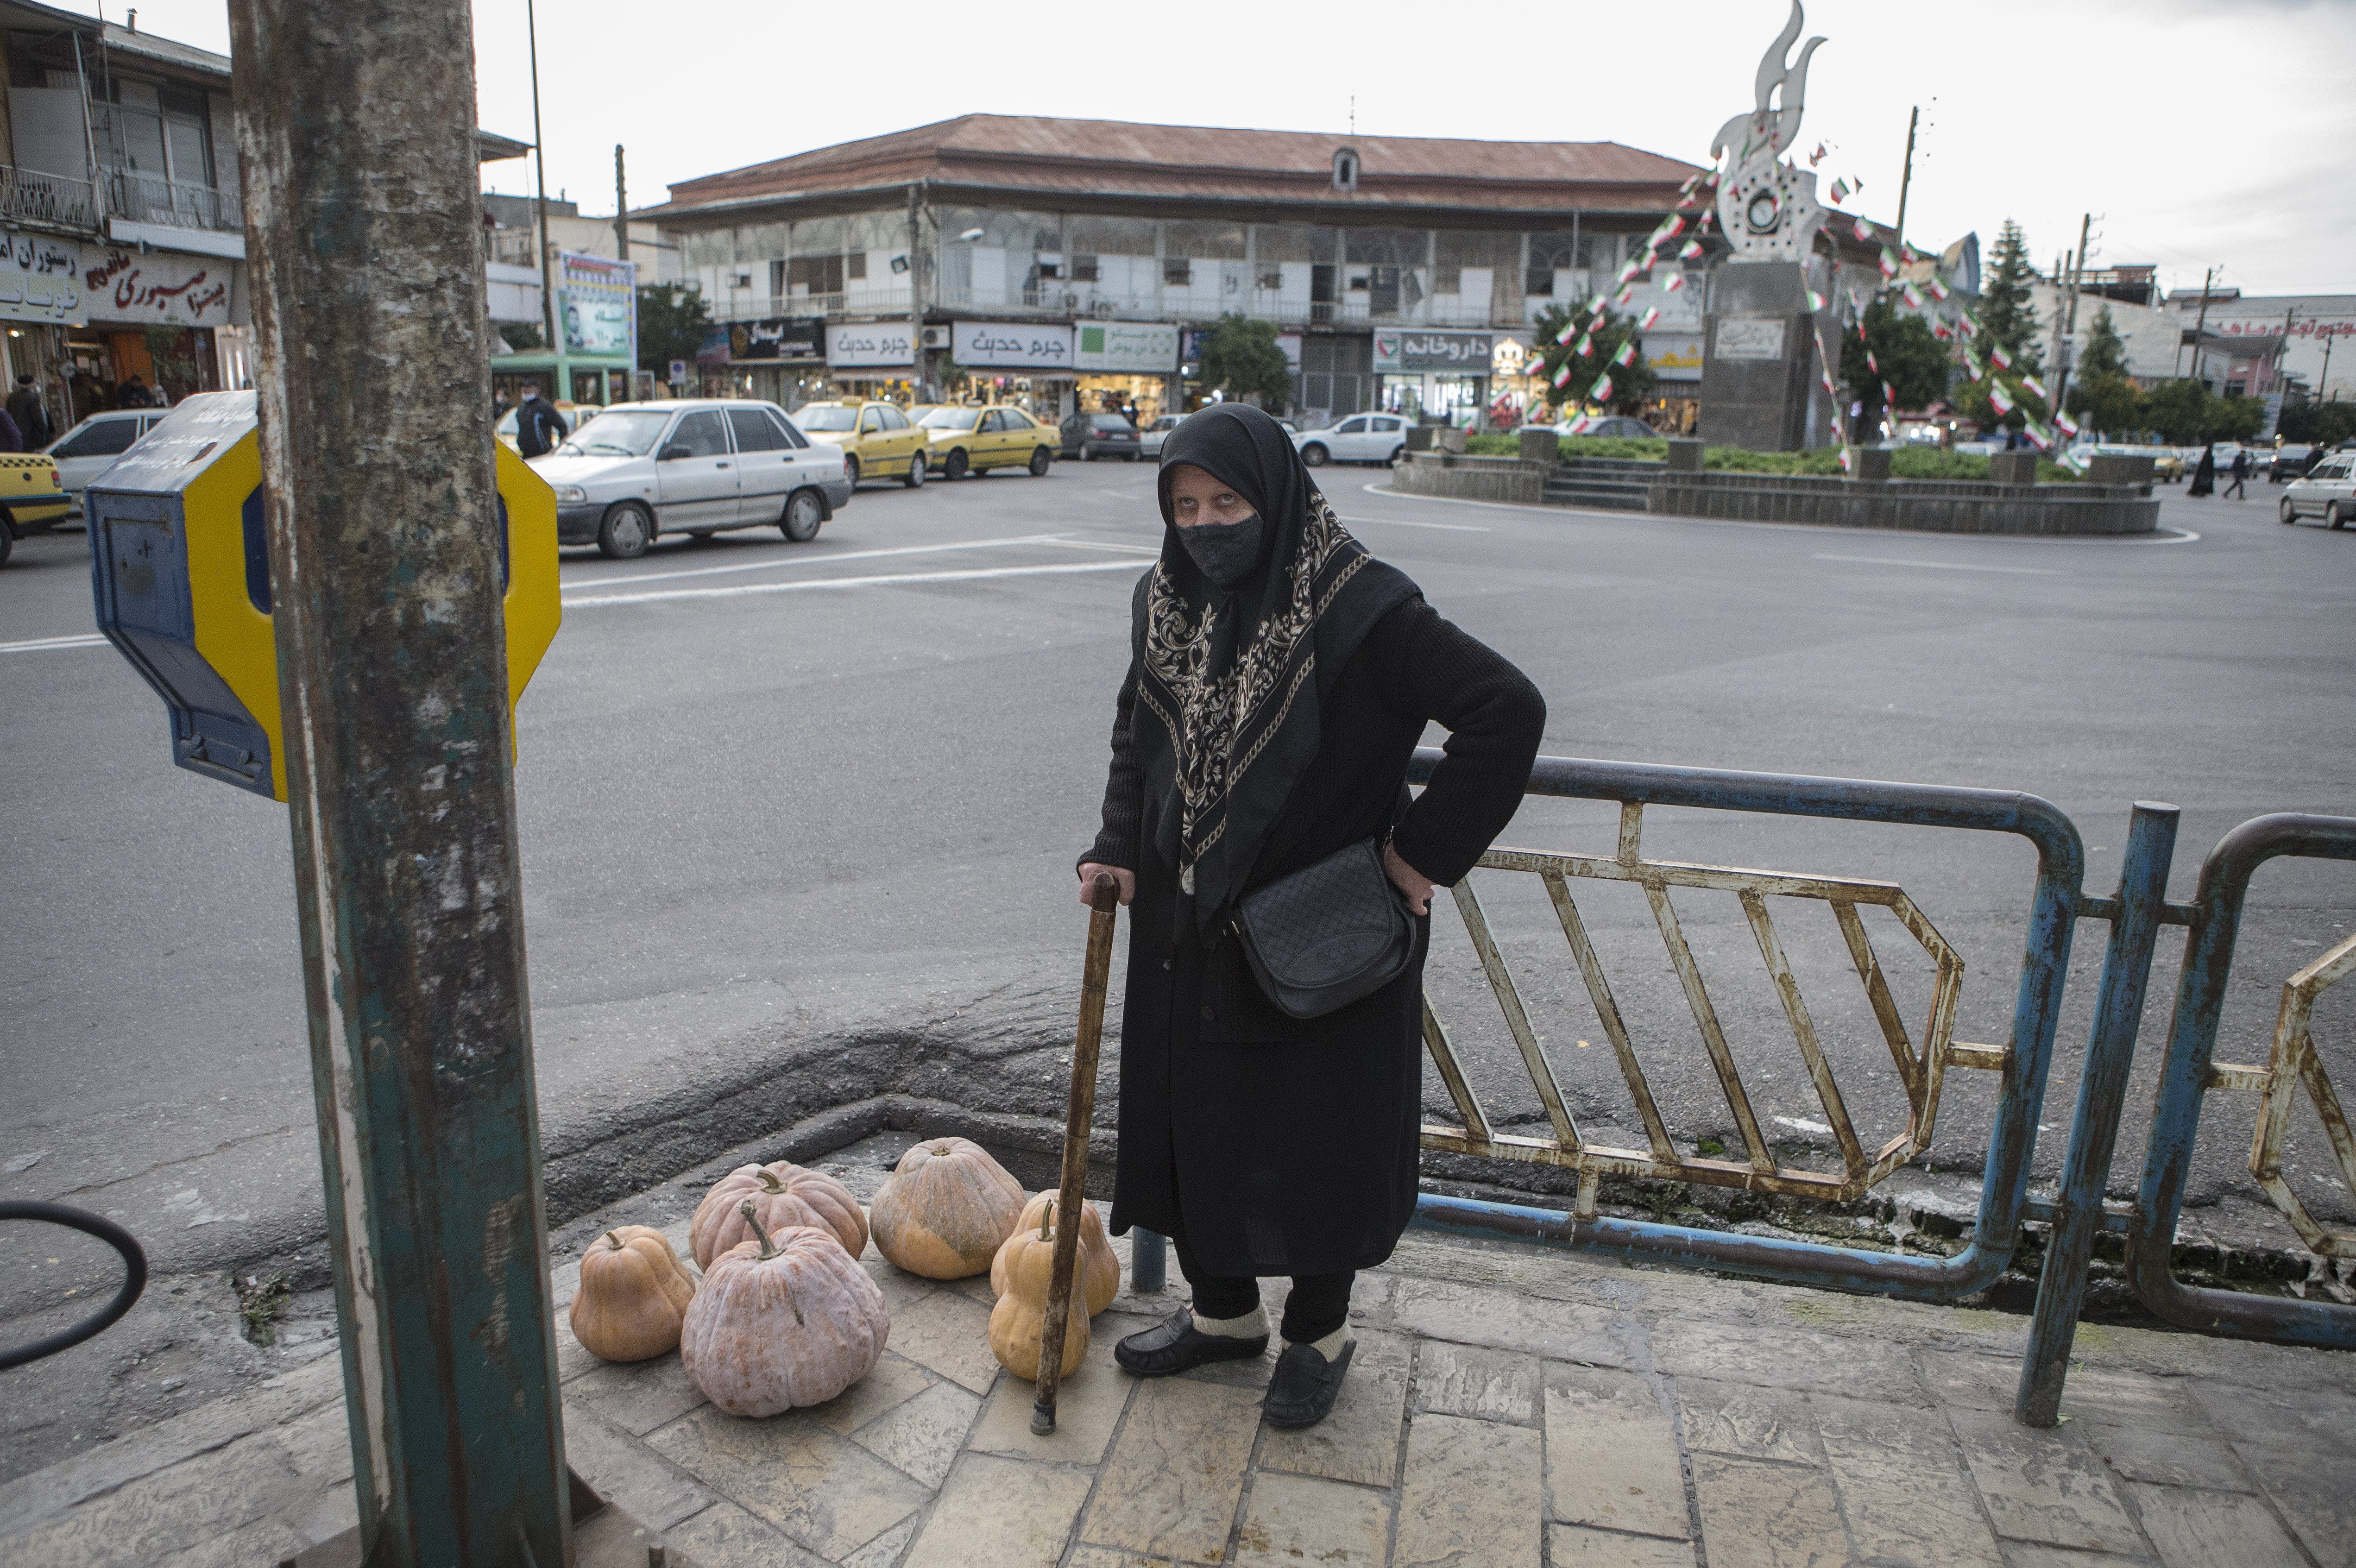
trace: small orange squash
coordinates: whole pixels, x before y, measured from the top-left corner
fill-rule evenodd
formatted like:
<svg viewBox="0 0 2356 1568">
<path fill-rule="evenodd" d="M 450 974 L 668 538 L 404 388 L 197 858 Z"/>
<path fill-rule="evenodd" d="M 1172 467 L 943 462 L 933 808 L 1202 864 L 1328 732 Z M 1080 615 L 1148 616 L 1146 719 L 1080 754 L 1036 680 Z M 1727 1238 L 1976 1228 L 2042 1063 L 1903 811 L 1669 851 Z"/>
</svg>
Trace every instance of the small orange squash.
<svg viewBox="0 0 2356 1568">
<path fill-rule="evenodd" d="M 1092 1316 L 1105 1310 L 1119 1294 L 1121 1278 L 1119 1262 L 1094 1206 L 1084 1202 L 1080 1208 L 1079 1262 L 1087 1312 Z M 1043 1223 L 1058 1195 L 1051 1189 L 1032 1197 L 1021 1212 L 1016 1233 L 1001 1249 L 991 1263 L 991 1282 L 993 1292 L 1002 1296 L 1007 1288 L 1007 1251 L 1016 1240 Z"/>
<path fill-rule="evenodd" d="M 1044 1313 L 1052 1294 L 1055 1244 L 1053 1217 L 1055 1194 L 1042 1194 L 1046 1202 L 1035 1233 L 1027 1227 L 1008 1240 L 998 1256 L 1005 1270 L 1006 1286 L 990 1317 L 989 1340 L 995 1358 L 1018 1377 L 1035 1380 L 1039 1372 Z M 1085 1359 L 1089 1344 L 1089 1320 L 1082 1293 L 1081 1271 L 1076 1268 L 1063 1350 L 1061 1376 L 1070 1377 Z"/>
<path fill-rule="evenodd" d="M 830 1401 L 873 1370 L 889 1337 L 889 1314 L 877 1285 L 828 1230 L 790 1226 L 771 1235 L 761 1230 L 750 1198 L 738 1210 L 754 1237 L 715 1259 L 685 1315 L 679 1349 L 689 1378 L 716 1406 L 733 1414 L 759 1418 Z"/>
<path fill-rule="evenodd" d="M 592 1353 L 608 1361 L 638 1361 L 666 1354 L 679 1346 L 684 1315 L 698 1290 L 661 1231 L 645 1226 L 624 1226 L 600 1234 L 582 1258 L 579 1283 L 571 1305 L 570 1322 L 574 1337 Z"/>
<path fill-rule="evenodd" d="M 963 1278 L 988 1271 L 999 1249 L 1014 1231 L 1024 1203 L 1023 1188 L 984 1149 L 969 1140 L 948 1137 L 924 1141 L 908 1149 L 877 1193 L 868 1215 L 875 1243 L 884 1257 L 898 1267 L 925 1277 L 946 1280 Z"/>
<path fill-rule="evenodd" d="M 737 1209 L 745 1198 L 754 1200 L 761 1229 L 771 1232 L 790 1226 L 815 1226 L 831 1232 L 854 1260 L 865 1251 L 869 1224 L 855 1197 L 843 1184 L 827 1174 L 779 1160 L 768 1165 L 745 1165 L 722 1177 L 699 1205 L 690 1227 L 691 1250 L 699 1266 L 708 1268 L 712 1259 L 753 1236 Z"/>
</svg>

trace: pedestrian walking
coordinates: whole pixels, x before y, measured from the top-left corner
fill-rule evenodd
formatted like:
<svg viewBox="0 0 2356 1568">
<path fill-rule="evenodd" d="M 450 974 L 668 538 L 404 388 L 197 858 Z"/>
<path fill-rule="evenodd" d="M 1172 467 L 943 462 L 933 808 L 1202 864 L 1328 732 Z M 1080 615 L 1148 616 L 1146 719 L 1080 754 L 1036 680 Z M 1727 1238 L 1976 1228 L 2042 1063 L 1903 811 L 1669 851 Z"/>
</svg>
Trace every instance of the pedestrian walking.
<svg viewBox="0 0 2356 1568">
<path fill-rule="evenodd" d="M 69 422 L 77 424 L 105 409 L 108 400 L 102 382 L 98 377 L 75 365 L 68 370 Z"/>
<path fill-rule="evenodd" d="M 2244 485 L 2251 467 L 2249 456 L 2245 450 L 2237 449 L 2229 470 L 2231 481 L 2226 495 L 2238 499 L 2245 499 Z"/>
<path fill-rule="evenodd" d="M 136 409 L 155 406 L 155 397 L 139 375 L 134 372 L 124 379 L 117 387 L 113 395 L 113 405 L 118 409 Z"/>
<path fill-rule="evenodd" d="M 559 413 L 541 397 L 538 383 L 527 382 L 523 388 L 523 399 L 517 410 L 517 449 L 526 459 L 545 455 L 569 435 L 569 426 Z"/>
<path fill-rule="evenodd" d="M 2192 478 L 2188 485 L 2187 493 L 2189 497 L 2208 497 L 2214 493 L 2216 468 L 2212 448 L 2204 447 Z"/>
<path fill-rule="evenodd" d="M 17 376 L 16 388 L 6 398 L 5 412 L 22 435 L 25 449 L 37 450 L 46 446 L 55 438 L 55 432 L 33 375 L 27 373 Z"/>
<path fill-rule="evenodd" d="M 1157 489 L 1165 527 L 1159 558 L 1132 599 L 1132 661 L 1118 695 L 1101 831 L 1077 867 L 1083 901 L 1099 871 L 1114 875 L 1131 911 L 1112 1230 L 1140 1226 L 1170 1237 L 1194 1295 L 1190 1305 L 1115 1347 L 1118 1365 L 1146 1378 L 1262 1354 L 1269 1330 L 1256 1279 L 1291 1277 L 1265 1414 L 1278 1427 L 1312 1425 L 1330 1412 L 1354 1352 L 1347 1315 L 1355 1273 L 1388 1259 L 1416 1204 L 1421 1107 L 1421 977 L 1432 888 L 1462 877 L 1517 810 L 1545 723 L 1544 700 L 1517 668 L 1439 616 L 1407 575 L 1375 558 L 1344 530 L 1274 418 L 1231 402 L 1192 413 L 1167 436 Z M 1355 886 L 1356 909 L 1396 920 L 1391 959 L 1352 976 L 1359 990 L 1316 993 L 1269 957 L 1319 925 L 1318 892 Z M 1420 797 L 1409 798 L 1406 770 L 1427 720 L 1450 729 L 1447 754 Z"/>
</svg>

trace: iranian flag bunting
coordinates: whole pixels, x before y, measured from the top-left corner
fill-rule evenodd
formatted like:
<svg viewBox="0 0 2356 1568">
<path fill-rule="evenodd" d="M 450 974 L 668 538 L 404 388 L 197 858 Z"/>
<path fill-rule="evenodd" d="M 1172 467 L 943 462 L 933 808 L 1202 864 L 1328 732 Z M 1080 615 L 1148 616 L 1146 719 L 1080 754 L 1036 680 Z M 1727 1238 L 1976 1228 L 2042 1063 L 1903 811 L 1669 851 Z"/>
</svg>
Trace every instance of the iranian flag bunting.
<svg viewBox="0 0 2356 1568">
<path fill-rule="evenodd" d="M 1876 375 L 1879 374 L 1878 361 L 1869 348 L 1866 355 L 1867 362 L 1869 370 Z"/>
<path fill-rule="evenodd" d="M 1924 297 L 1911 280 L 1902 287 L 1902 295 L 1909 306 L 1920 312 L 1924 306 Z"/>
<path fill-rule="evenodd" d="M 2041 402 L 2051 401 L 2045 387 L 2041 381 L 2033 376 L 2024 376 L 2021 381 L 2022 387 Z"/>
<path fill-rule="evenodd" d="M 1552 385 L 1558 390 L 1563 388 L 1569 381 L 1572 374 L 1572 360 L 1567 357 L 1562 365 L 1552 379 Z"/>
<path fill-rule="evenodd" d="M 1813 288 L 1808 288 L 1807 295 L 1811 312 L 1821 312 L 1826 307 L 1827 302 L 1826 296 Z"/>
<path fill-rule="evenodd" d="M 1573 349 L 1574 356 L 1584 359 L 1593 351 L 1592 333 L 1582 333 Z"/>
<path fill-rule="evenodd" d="M 1659 319 L 1661 312 L 1658 306 L 1649 307 L 1640 320 L 1636 330 L 1641 331 L 1649 330 Z M 1633 341 L 1629 347 L 1633 349 Z"/>
<path fill-rule="evenodd" d="M 1840 203 L 1849 192 L 1849 188 L 1844 179 L 1837 177 L 1830 188 L 1830 199 L 1837 204 Z"/>
<path fill-rule="evenodd" d="M 1860 215 L 1853 221 L 1853 229 L 1856 238 L 1861 242 L 1869 241 L 1872 236 L 1871 226 Z"/>
<path fill-rule="evenodd" d="M 2081 426 L 2066 413 L 2056 414 L 2054 424 L 2066 435 L 2075 436 L 2081 433 Z"/>
<path fill-rule="evenodd" d="M 1879 260 L 1879 271 L 1884 277 L 1895 276 L 1900 268 L 1900 263 L 1894 252 L 1885 244 L 1881 249 Z"/>
<path fill-rule="evenodd" d="M 1632 364 L 1637 351 L 1636 341 L 1633 337 L 1623 341 L 1619 350 L 1612 358 L 1611 364 L 1615 367 L 1625 368 Z"/>
<path fill-rule="evenodd" d="M 1947 285 L 1934 274 L 1929 284 L 1930 292 L 1933 297 L 1943 302 L 1950 296 L 1950 290 Z"/>
<path fill-rule="evenodd" d="M 2011 357 L 2001 342 L 1992 346 L 1990 352 L 1990 360 L 1997 369 L 2003 370 L 2010 369 L 2012 362 Z"/>
<path fill-rule="evenodd" d="M 1988 394 L 1991 405 L 1998 413 L 2008 415 L 2016 410 L 2017 403 L 2008 393 L 2002 383 L 1992 381 Z"/>
<path fill-rule="evenodd" d="M 1682 260 L 1691 260 L 1701 255 L 1703 248 L 1699 240 L 1697 238 L 1688 240 L 1677 252 L 1677 259 Z"/>
<path fill-rule="evenodd" d="M 1600 402 L 1609 399 L 1612 391 L 1612 380 L 1608 371 L 1600 376 L 1591 388 L 1589 395 L 1591 400 Z"/>
</svg>

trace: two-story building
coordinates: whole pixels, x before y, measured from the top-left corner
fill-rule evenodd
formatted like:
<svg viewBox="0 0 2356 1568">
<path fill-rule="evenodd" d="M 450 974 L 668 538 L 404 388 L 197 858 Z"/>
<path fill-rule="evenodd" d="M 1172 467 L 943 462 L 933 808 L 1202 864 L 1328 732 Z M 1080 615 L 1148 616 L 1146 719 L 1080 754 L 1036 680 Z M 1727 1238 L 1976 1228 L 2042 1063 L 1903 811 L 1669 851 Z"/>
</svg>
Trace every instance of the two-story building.
<svg viewBox="0 0 2356 1568">
<path fill-rule="evenodd" d="M 679 245 L 682 267 L 721 324 L 702 356 L 703 387 L 794 403 L 847 389 L 910 384 L 925 353 L 925 380 L 1023 397 L 1042 413 L 1117 404 L 1151 412 L 1193 405 L 1201 335 L 1227 312 L 1272 322 L 1297 369 L 1295 413 L 1312 421 L 1376 407 L 1469 422 L 1515 387 L 1541 313 L 1616 288 L 1616 270 L 1674 206 L 1696 166 L 1612 143 L 1507 143 L 1312 134 L 976 114 L 671 185 L 668 203 L 646 210 Z M 1645 348 L 1671 393 L 1687 401 L 1700 376 L 1701 288 L 1670 287 L 1674 262 L 1658 268 L 1623 309 L 1661 309 Z M 912 284 L 922 297 L 923 343 L 910 342 Z"/>
</svg>

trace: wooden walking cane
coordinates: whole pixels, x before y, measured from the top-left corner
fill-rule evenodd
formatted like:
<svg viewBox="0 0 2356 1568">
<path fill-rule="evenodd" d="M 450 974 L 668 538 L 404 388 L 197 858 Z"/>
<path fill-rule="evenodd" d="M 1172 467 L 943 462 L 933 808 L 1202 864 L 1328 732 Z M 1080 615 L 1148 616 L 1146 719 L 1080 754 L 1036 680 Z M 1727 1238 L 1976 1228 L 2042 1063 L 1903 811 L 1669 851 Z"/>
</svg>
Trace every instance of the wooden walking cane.
<svg viewBox="0 0 2356 1568">
<path fill-rule="evenodd" d="M 1100 872 L 1090 891 L 1091 912 L 1079 1017 L 1073 1057 L 1059 1194 L 1055 1207 L 1052 1282 L 1042 1328 L 1041 1349 L 1031 1428 L 1034 1434 L 1047 1435 L 1056 1430 L 1056 1402 L 1077 1260 L 1099 1049 L 1119 897 L 1116 879 Z"/>
</svg>

